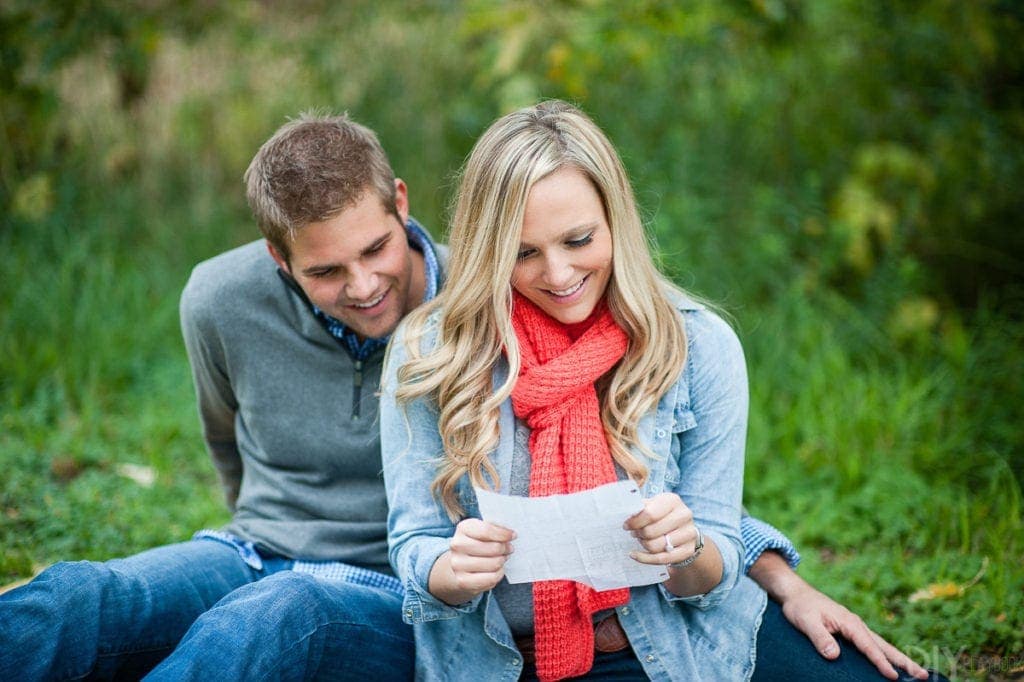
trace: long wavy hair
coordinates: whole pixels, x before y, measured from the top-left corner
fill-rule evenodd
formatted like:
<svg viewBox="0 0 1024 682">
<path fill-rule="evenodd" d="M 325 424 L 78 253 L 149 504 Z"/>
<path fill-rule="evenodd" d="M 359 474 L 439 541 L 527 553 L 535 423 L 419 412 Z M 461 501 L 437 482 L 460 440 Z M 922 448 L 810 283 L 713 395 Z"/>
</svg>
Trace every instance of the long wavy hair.
<svg viewBox="0 0 1024 682">
<path fill-rule="evenodd" d="M 566 165 L 579 169 L 591 180 L 603 203 L 612 239 L 612 272 L 605 295 L 609 310 L 630 339 L 624 359 L 597 383 L 602 420 L 613 459 L 632 477 L 642 483 L 649 472 L 643 458 L 654 456 L 636 436 L 640 418 L 654 407 L 682 371 L 686 353 L 686 340 L 680 318 L 665 294 L 671 286 L 654 265 L 628 177 L 613 146 L 596 124 L 577 108 L 560 101 L 546 101 L 501 117 L 479 138 L 463 169 L 450 235 L 450 271 L 442 294 L 412 313 L 405 322 L 407 361 L 398 371 L 397 401 L 401 404 L 422 396 L 435 402 L 444 451 L 432 489 L 454 521 L 464 512 L 456 496 L 458 481 L 466 473 L 474 485 L 496 489 L 499 478 L 489 457 L 499 441 L 499 407 L 510 395 L 520 368 L 520 352 L 511 322 L 512 280 L 520 245 L 524 209 L 533 184 Z M 510 374 L 501 386 L 492 386 L 492 370 L 504 353 Z M 438 341 L 426 350 L 421 342 L 436 312 Z"/>
</svg>

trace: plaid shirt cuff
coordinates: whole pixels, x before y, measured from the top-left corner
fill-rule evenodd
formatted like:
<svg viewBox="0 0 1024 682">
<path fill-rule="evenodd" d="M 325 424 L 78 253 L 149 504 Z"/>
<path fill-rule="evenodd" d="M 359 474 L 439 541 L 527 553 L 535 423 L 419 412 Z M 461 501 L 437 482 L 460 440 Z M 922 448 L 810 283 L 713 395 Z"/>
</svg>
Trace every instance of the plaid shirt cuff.
<svg viewBox="0 0 1024 682">
<path fill-rule="evenodd" d="M 799 554 L 789 539 L 774 527 L 758 519 L 745 515 L 741 518 L 741 536 L 745 549 L 744 572 L 748 574 L 751 567 L 765 550 L 773 550 L 779 553 L 793 569 L 797 567 L 801 559 Z"/>
</svg>

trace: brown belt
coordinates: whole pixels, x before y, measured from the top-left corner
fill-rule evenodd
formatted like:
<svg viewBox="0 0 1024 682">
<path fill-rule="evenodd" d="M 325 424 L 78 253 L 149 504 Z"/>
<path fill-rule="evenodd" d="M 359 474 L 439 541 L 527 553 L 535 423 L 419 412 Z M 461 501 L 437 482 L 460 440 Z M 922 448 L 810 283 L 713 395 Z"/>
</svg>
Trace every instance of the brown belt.
<svg viewBox="0 0 1024 682">
<path fill-rule="evenodd" d="M 618 620 L 617 615 L 614 614 L 594 625 L 594 648 L 597 653 L 608 653 L 620 651 L 630 646 L 628 639 Z M 535 642 L 532 636 L 515 637 L 515 642 L 524 660 L 524 665 L 534 665 L 536 659 Z"/>
</svg>

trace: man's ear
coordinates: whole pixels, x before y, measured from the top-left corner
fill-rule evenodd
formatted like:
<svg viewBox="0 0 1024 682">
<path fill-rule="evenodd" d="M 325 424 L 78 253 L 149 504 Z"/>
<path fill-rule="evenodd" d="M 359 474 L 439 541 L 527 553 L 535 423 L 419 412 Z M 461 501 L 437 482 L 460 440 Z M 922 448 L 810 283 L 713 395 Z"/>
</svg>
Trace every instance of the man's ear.
<svg viewBox="0 0 1024 682">
<path fill-rule="evenodd" d="M 290 267 L 287 261 L 273 245 L 268 241 L 266 241 L 268 252 L 280 268 L 287 274 L 291 275 Z"/>
<path fill-rule="evenodd" d="M 408 219 L 409 215 L 409 204 L 406 184 L 399 178 L 395 178 L 395 204 L 396 210 L 404 226 Z"/>
</svg>

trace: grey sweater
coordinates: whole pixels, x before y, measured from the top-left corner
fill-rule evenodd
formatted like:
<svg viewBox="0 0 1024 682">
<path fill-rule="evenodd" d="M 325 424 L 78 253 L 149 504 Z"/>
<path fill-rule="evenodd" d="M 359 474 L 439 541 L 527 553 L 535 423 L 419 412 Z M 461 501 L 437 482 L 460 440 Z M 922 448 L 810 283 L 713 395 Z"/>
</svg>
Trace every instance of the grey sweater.
<svg viewBox="0 0 1024 682">
<path fill-rule="evenodd" d="M 316 320 L 307 302 L 282 279 L 262 239 L 214 257 L 196 266 L 182 294 L 180 307 L 182 331 L 192 368 L 204 437 L 234 516 L 225 531 L 286 557 L 314 560 L 337 560 L 392 574 L 387 558 L 386 501 L 381 471 L 377 391 L 384 351 L 379 351 L 363 362 L 361 389 L 357 385 L 354 361 L 345 348 Z M 443 269 L 447 250 L 434 246 Z"/>
</svg>

